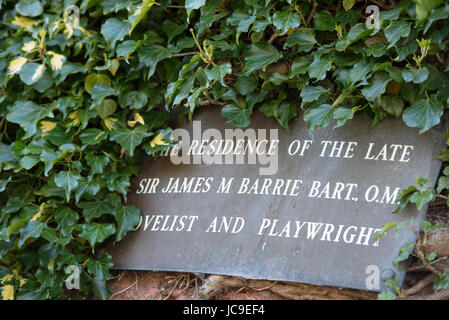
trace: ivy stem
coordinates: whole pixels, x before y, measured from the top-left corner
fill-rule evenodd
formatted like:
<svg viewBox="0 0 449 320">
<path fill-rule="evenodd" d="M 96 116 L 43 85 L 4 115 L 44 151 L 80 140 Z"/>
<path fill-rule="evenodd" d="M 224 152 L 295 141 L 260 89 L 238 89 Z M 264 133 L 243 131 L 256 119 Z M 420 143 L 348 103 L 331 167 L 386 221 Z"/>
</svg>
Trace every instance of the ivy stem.
<svg viewBox="0 0 449 320">
<path fill-rule="evenodd" d="M 200 54 L 200 52 L 196 51 L 192 51 L 194 52 L 190 52 L 182 53 L 174 54 L 170 57 L 175 58 L 180 57 L 191 56 Z"/>
<path fill-rule="evenodd" d="M 318 6 L 318 4 L 316 0 L 314 0 L 313 6 L 311 11 L 308 17 L 306 22 L 306 26 L 308 27 L 315 12 Z"/>
</svg>

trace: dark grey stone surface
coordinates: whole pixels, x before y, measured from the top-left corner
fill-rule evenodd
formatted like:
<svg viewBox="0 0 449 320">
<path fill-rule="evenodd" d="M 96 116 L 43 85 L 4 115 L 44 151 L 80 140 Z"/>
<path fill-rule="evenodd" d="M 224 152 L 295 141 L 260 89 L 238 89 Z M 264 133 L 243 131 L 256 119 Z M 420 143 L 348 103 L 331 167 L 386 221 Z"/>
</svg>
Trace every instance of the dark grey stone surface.
<svg viewBox="0 0 449 320">
<path fill-rule="evenodd" d="M 330 126 L 316 131 L 315 140 L 303 156 L 288 155 L 287 148 L 292 141 L 310 139 L 305 123 L 300 119 L 290 124 L 290 134 L 280 127 L 276 121 L 259 113 L 252 117 L 250 128 L 278 129 L 279 146 L 278 169 L 275 175 L 260 175 L 259 164 L 172 164 L 168 156 L 155 161 L 149 157 L 144 158 L 140 175 L 133 182 L 128 202 L 140 208 L 144 219 L 138 230 L 129 233 L 124 240 L 108 250 L 112 253 L 116 268 L 123 269 L 180 271 L 234 275 L 252 278 L 293 281 L 378 291 L 384 288 L 383 277 L 391 278 L 391 267 L 394 271 L 394 277 L 403 280 L 405 267 L 395 270 L 391 262 L 405 242 L 417 240 L 408 228 L 396 235 L 392 231 L 383 236 L 377 246 L 373 245 L 376 232 L 383 224 L 395 221 L 404 221 L 414 217 L 418 220 L 423 218 L 425 210 L 418 212 L 415 206 L 408 206 L 401 214 L 393 215 L 396 204 L 380 203 L 387 185 L 392 192 L 396 187 L 405 188 L 414 183 L 417 177 L 427 177 L 435 183 L 442 163 L 435 159 L 444 146 L 443 131 L 437 128 L 421 135 L 414 129 L 408 127 L 399 119 L 387 119 L 371 129 L 371 120 L 364 115 L 359 115 L 342 127 L 334 129 Z M 263 179 L 299 179 L 303 181 L 296 196 L 280 195 L 236 194 L 244 177 L 251 179 L 250 187 L 257 178 L 261 186 Z M 161 193 L 171 177 L 213 177 L 208 193 Z M 384 144 L 413 145 L 408 162 L 371 160 L 364 159 L 370 143 L 374 143 L 371 154 L 378 154 Z M 320 157 L 324 140 L 334 141 L 357 142 L 352 158 Z M 239 232 L 206 232 L 214 218 L 244 218 L 244 228 Z M 203 120 L 201 128 L 236 129 L 220 116 L 218 111 L 207 110 L 198 113 L 194 120 Z M 308 196 L 314 181 L 321 181 L 320 193 L 328 181 L 331 198 L 337 182 L 346 184 L 340 195 L 343 199 L 326 199 L 324 190 L 321 198 Z M 185 227 L 180 231 L 160 231 L 171 227 L 175 215 L 182 216 L 197 216 L 189 231 L 185 231 L 191 220 L 185 218 Z M 136 194 L 142 179 L 160 178 L 155 194 Z M 235 178 L 228 194 L 216 193 L 222 177 Z M 369 203 L 365 198 L 365 193 L 373 184 L 379 188 L 379 196 Z M 372 230 L 366 246 L 364 237 L 358 241 L 363 226 L 365 232 Z M 379 288 L 374 278 L 373 286 L 366 287 L 367 278 L 371 275 L 379 280 Z M 313 225 L 309 222 L 317 223 L 318 232 L 313 240 L 310 232 Z M 269 227 L 260 232 L 263 219 L 270 219 Z M 353 241 L 346 244 L 343 235 L 347 228 L 346 241 L 355 233 Z M 350 184 L 357 184 L 345 201 Z M 296 226 L 304 222 L 303 226 L 295 238 Z M 154 227 L 155 215 L 160 215 L 159 224 Z M 396 160 L 400 158 L 403 148 L 397 151 Z M 323 237 L 323 231 L 330 229 L 335 229 Z M 173 229 L 180 228 L 179 217 Z M 152 221 L 144 231 L 145 224 L 153 217 Z M 192 125 L 186 122 L 185 127 L 191 130 Z M 270 236 L 271 227 L 277 219 L 276 224 Z M 388 160 L 393 155 L 389 147 Z M 290 220 L 290 229 L 286 226 Z"/>
</svg>

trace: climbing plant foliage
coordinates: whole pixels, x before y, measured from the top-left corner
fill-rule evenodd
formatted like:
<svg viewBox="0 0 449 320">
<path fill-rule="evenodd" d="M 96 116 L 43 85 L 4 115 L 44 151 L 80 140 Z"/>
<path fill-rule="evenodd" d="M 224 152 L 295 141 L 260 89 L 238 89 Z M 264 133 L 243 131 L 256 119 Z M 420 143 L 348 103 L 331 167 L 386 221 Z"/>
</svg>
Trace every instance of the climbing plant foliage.
<svg viewBox="0 0 449 320">
<path fill-rule="evenodd" d="M 93 294 L 104 299 L 109 297 L 106 281 L 113 278 L 109 271 L 113 263 L 108 253 L 99 254 L 99 248 L 107 241 L 119 241 L 139 223 L 140 211 L 126 202 L 131 176 L 138 174 L 140 157 L 143 153 L 156 154 L 169 144 L 170 129 L 167 123 L 174 108 L 190 118 L 198 108 L 220 108 L 224 119 L 239 127 L 248 126 L 252 113 L 259 112 L 276 119 L 287 131 L 290 121 L 305 121 L 311 133 L 335 119 L 338 127 L 353 118 L 355 113 L 367 113 L 376 123 L 387 117 L 401 117 L 405 123 L 423 133 L 439 123 L 449 98 L 449 66 L 448 62 L 449 28 L 449 2 L 441 0 L 363 1 L 347 0 L 148 0 L 0 0 L 0 297 L 4 299 L 60 299 L 69 296 L 85 297 Z M 64 282 L 68 265 L 80 268 L 80 290 L 67 291 Z M 369 4 L 375 4 L 380 11 L 378 16 L 365 12 Z"/>
</svg>

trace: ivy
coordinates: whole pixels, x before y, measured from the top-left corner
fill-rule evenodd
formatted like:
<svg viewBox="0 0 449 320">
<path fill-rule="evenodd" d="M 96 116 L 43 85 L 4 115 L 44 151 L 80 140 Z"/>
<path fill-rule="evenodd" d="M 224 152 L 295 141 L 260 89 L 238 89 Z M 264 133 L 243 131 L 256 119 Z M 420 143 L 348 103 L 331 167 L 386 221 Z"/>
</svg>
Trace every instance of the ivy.
<svg viewBox="0 0 449 320">
<path fill-rule="evenodd" d="M 96 295 L 106 300 L 109 295 L 106 281 L 111 279 L 112 258 L 105 254 L 98 256 L 93 253 L 107 241 L 119 241 L 139 224 L 140 211 L 127 203 L 130 179 L 139 172 L 139 160 L 143 152 L 155 157 L 171 145 L 168 121 L 174 107 L 190 120 L 197 109 L 212 105 L 221 108 L 224 119 L 239 127 L 249 126 L 253 112 L 261 112 L 275 119 L 287 130 L 291 121 L 305 121 L 311 134 L 328 125 L 342 126 L 360 112 L 371 117 L 374 125 L 388 116 L 401 117 L 407 125 L 425 133 L 440 122 L 449 100 L 449 69 L 447 58 L 449 32 L 448 1 L 401 0 L 394 6 L 382 6 L 378 23 L 373 26 L 367 25 L 365 10 L 367 5 L 379 3 L 345 0 L 341 3 L 324 0 L 218 0 L 116 1 L 0 0 L 0 185 L 0 280 L 0 296 L 5 299 L 60 299 L 68 296 L 64 284 L 66 266 L 80 267 L 82 276 L 80 296 Z M 440 179 L 437 192 L 424 183 L 405 191 L 400 207 L 412 203 L 422 207 L 449 186 L 447 171 Z M 66 10 L 69 5 L 78 6 L 80 17 Z M 436 287 L 441 288 L 447 284 L 447 276 L 442 276 Z M 447 151 L 439 157 L 448 162 Z"/>
</svg>

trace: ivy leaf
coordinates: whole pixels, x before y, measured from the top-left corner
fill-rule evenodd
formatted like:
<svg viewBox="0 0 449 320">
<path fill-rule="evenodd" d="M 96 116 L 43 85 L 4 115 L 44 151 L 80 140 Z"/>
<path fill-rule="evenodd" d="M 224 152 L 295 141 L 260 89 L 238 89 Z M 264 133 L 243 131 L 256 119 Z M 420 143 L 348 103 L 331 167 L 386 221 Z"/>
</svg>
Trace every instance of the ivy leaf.
<svg viewBox="0 0 449 320">
<path fill-rule="evenodd" d="M 16 11 L 21 15 L 23 16 L 36 17 L 42 14 L 43 12 L 43 7 L 40 1 L 36 0 L 20 0 L 15 6 Z"/>
<path fill-rule="evenodd" d="M 110 194 L 104 199 L 100 199 L 93 201 L 85 201 L 78 204 L 78 205 L 83 211 L 83 215 L 85 219 L 89 222 L 93 219 L 101 217 L 104 214 L 115 215 L 115 209 L 120 203 L 120 197 L 116 194 Z"/>
<path fill-rule="evenodd" d="M 141 217 L 140 210 L 134 206 L 130 205 L 123 206 L 119 205 L 115 212 L 115 218 L 118 224 L 117 227 L 116 238 L 116 242 L 120 241 L 126 234 L 139 224 Z"/>
<path fill-rule="evenodd" d="M 279 124 L 288 131 L 289 131 L 288 124 L 289 121 L 297 117 L 297 109 L 295 105 L 291 103 L 282 103 L 278 108 L 277 114 L 276 118 Z"/>
<path fill-rule="evenodd" d="M 96 106 L 96 110 L 97 110 L 99 116 L 103 119 L 104 119 L 115 113 L 116 109 L 117 109 L 117 105 L 115 101 L 111 99 L 104 99 L 100 104 Z"/>
<path fill-rule="evenodd" d="M 395 117 L 399 117 L 402 113 L 404 106 L 404 102 L 401 97 L 397 96 L 392 96 L 394 97 L 388 96 L 383 96 L 381 99 L 380 106 L 389 114 Z"/>
<path fill-rule="evenodd" d="M 394 264 L 395 268 L 398 268 L 398 263 L 407 260 L 409 257 L 411 252 L 415 246 L 415 242 L 407 242 L 401 247 L 397 256 L 393 260 L 393 266 Z"/>
<path fill-rule="evenodd" d="M 118 128 L 112 131 L 111 136 L 111 140 L 117 142 L 125 149 L 129 152 L 130 156 L 133 156 L 135 147 L 141 144 L 143 139 L 152 135 L 151 133 L 147 132 L 147 128 L 141 125 L 135 128 L 136 129 L 131 130 L 127 128 Z"/>
<path fill-rule="evenodd" d="M 13 105 L 7 115 L 7 120 L 11 122 L 19 124 L 26 132 L 26 137 L 33 136 L 37 131 L 37 122 L 46 117 L 50 117 L 53 118 L 53 114 L 52 111 L 56 106 L 52 104 L 45 106 L 41 106 L 31 101 L 20 101 Z"/>
<path fill-rule="evenodd" d="M 211 70 L 206 71 L 208 80 L 210 81 L 214 80 L 219 82 L 222 86 L 227 87 L 227 86 L 224 81 L 224 77 L 228 74 L 232 74 L 232 68 L 230 63 L 226 61 L 226 63 L 219 65 L 214 66 Z"/>
<path fill-rule="evenodd" d="M 435 279 L 433 288 L 436 291 L 442 290 L 448 287 L 449 285 L 449 273 L 447 272 L 442 272 L 439 276 L 439 277 Z"/>
<path fill-rule="evenodd" d="M 103 131 L 97 128 L 91 128 L 84 130 L 79 136 L 83 145 L 94 145 L 99 143 L 103 141 L 107 136 L 107 134 Z"/>
<path fill-rule="evenodd" d="M 109 272 L 109 270 L 113 265 L 112 259 L 111 255 L 105 252 L 102 252 L 102 254 L 99 260 L 92 259 L 88 259 L 86 263 L 87 268 L 90 274 L 91 274 L 98 280 L 110 280 L 114 278 Z"/>
<path fill-rule="evenodd" d="M 162 60 L 171 57 L 170 53 L 165 47 L 158 45 L 152 45 L 147 47 L 142 47 L 138 49 L 139 58 L 145 65 L 149 67 L 149 71 L 147 77 L 151 77 L 154 73 L 156 69 L 157 64 Z"/>
<path fill-rule="evenodd" d="M 187 19 L 189 22 L 189 17 L 192 11 L 201 8 L 206 2 L 206 0 L 186 0 L 185 2 L 185 6 L 187 13 Z"/>
<path fill-rule="evenodd" d="M 301 21 L 299 15 L 296 13 L 294 13 L 286 11 L 278 11 L 274 13 L 273 20 L 273 24 L 277 30 L 281 30 L 281 34 L 284 34 L 291 29 L 294 29 L 300 26 Z"/>
<path fill-rule="evenodd" d="M 435 190 L 432 189 L 428 190 L 415 192 L 411 197 L 410 200 L 411 203 L 415 203 L 417 206 L 418 210 L 420 210 L 428 203 L 434 200 L 436 196 L 435 194 Z"/>
<path fill-rule="evenodd" d="M 40 64 L 33 62 L 28 62 L 21 68 L 20 73 L 20 78 L 25 84 L 30 85 L 31 85 L 38 82 L 42 77 L 44 73 L 45 69 L 45 68 L 44 64 Z"/>
<path fill-rule="evenodd" d="M 96 244 L 104 242 L 105 239 L 114 234 L 116 230 L 114 225 L 109 223 L 85 223 L 87 224 L 80 225 L 81 229 L 79 236 L 83 239 L 87 240 L 92 248 L 94 248 Z"/>
<path fill-rule="evenodd" d="M 111 294 L 110 290 L 109 290 L 105 280 L 98 280 L 94 278 L 90 279 L 94 294 L 103 300 L 108 300 L 111 295 Z"/>
<path fill-rule="evenodd" d="M 311 50 L 317 42 L 314 33 L 312 29 L 304 28 L 299 28 L 299 29 L 287 37 L 287 39 L 284 45 L 284 48 L 289 48 L 294 46 L 297 45 L 300 51 L 302 51 L 307 52 Z"/>
<path fill-rule="evenodd" d="M 333 60 L 331 56 L 330 55 L 318 56 L 320 55 L 315 55 L 314 60 L 310 66 L 310 72 L 309 70 L 310 77 L 315 78 L 317 79 L 315 80 L 321 80 L 325 79 L 327 71 L 331 70 Z"/>
<path fill-rule="evenodd" d="M 416 13 L 418 21 L 421 21 L 427 18 L 428 14 L 430 13 L 432 9 L 438 7 L 442 2 L 443 4 L 443 0 L 415 0 L 416 6 Z"/>
<path fill-rule="evenodd" d="M 374 101 L 378 100 L 381 95 L 385 93 L 387 84 L 391 79 L 388 74 L 389 73 L 383 72 L 377 72 L 379 73 L 375 73 L 371 81 L 370 85 L 366 86 L 362 91 L 363 94 L 368 101 Z"/>
<path fill-rule="evenodd" d="M 78 203 L 82 196 L 86 193 L 92 195 L 90 196 L 95 196 L 99 191 L 101 187 L 100 183 L 99 183 L 98 179 L 82 178 L 79 182 L 77 187 L 75 190 L 75 197 L 76 203 Z"/>
<path fill-rule="evenodd" d="M 136 9 L 133 12 L 132 11 L 128 20 L 129 21 L 131 26 L 129 32 L 130 37 L 134 29 L 141 20 L 145 17 L 147 13 L 155 3 L 155 0 L 143 0 L 142 4 L 138 5 Z"/>
<path fill-rule="evenodd" d="M 73 226 L 74 224 L 78 222 L 79 216 L 76 211 L 67 206 L 58 206 L 58 207 L 55 212 L 54 216 L 59 228 L 65 228 Z"/>
<path fill-rule="evenodd" d="M 22 247 L 26 240 L 30 238 L 35 239 L 39 238 L 44 228 L 45 224 L 36 220 L 27 223 L 26 226 L 20 229 L 20 239 L 18 243 L 19 248 Z"/>
<path fill-rule="evenodd" d="M 148 97 L 146 93 L 142 91 L 131 91 L 126 93 L 126 94 L 119 98 L 119 103 L 122 108 L 124 108 L 128 107 L 131 109 L 140 109 L 146 106 L 148 102 Z"/>
<path fill-rule="evenodd" d="M 237 106 L 234 104 L 229 104 L 222 108 L 221 115 L 226 118 L 237 127 L 247 127 L 250 123 L 250 116 L 252 113 L 252 111 L 246 108 L 242 108 Z"/>
<path fill-rule="evenodd" d="M 86 155 L 86 160 L 91 169 L 91 173 L 94 174 L 99 174 L 103 173 L 104 168 L 109 164 L 110 160 L 107 156 L 101 155 L 96 155 L 92 153 L 90 153 Z"/>
<path fill-rule="evenodd" d="M 248 53 L 245 58 L 246 63 L 244 69 L 244 75 L 248 75 L 252 72 L 256 70 L 262 69 L 264 72 L 266 67 L 270 64 L 275 62 L 279 60 L 282 56 L 274 46 L 270 44 L 262 42 L 258 42 L 260 43 L 255 43 L 250 46 Z"/>
<path fill-rule="evenodd" d="M 97 85 L 104 84 L 110 87 L 111 83 L 111 82 L 110 78 L 106 75 L 102 74 L 95 74 L 95 73 L 87 76 L 84 81 L 84 86 L 86 91 L 90 94 L 92 93 L 91 89 L 95 86 Z"/>
<path fill-rule="evenodd" d="M 314 24 L 315 29 L 321 31 L 334 31 L 335 29 L 335 18 L 329 11 L 325 10 L 320 10 L 322 11 L 315 12 L 313 16 Z"/>
<path fill-rule="evenodd" d="M 404 111 L 403 115 L 403 119 L 406 124 L 410 127 L 417 127 L 421 129 L 419 133 L 423 133 L 427 131 L 432 127 L 438 124 L 443 113 L 444 106 L 438 99 L 436 95 L 434 95 L 427 99 L 422 99 L 417 101 L 411 106 Z"/>
<path fill-rule="evenodd" d="M 389 26 L 384 30 L 385 35 L 389 43 L 388 49 L 394 46 L 399 39 L 403 37 L 407 37 L 410 33 L 411 29 L 411 24 L 404 21 L 391 21 Z"/>
<path fill-rule="evenodd" d="M 354 5 L 356 1 L 357 0 L 343 0 L 343 8 L 347 11 L 351 9 Z"/>
<path fill-rule="evenodd" d="M 116 41 L 122 41 L 126 35 L 130 34 L 130 26 L 127 22 L 114 18 L 109 18 L 101 27 L 101 33 L 106 40 L 111 46 L 111 48 L 115 48 Z"/>
<path fill-rule="evenodd" d="M 313 133 L 317 127 L 326 127 L 329 123 L 329 122 L 333 115 L 334 109 L 331 105 L 327 104 L 322 104 L 318 106 L 313 106 L 306 110 L 304 114 L 304 119 L 306 122 L 309 129 Z"/>
<path fill-rule="evenodd" d="M 78 181 L 82 178 L 79 174 L 72 171 L 61 171 L 54 177 L 54 181 L 57 186 L 63 188 L 65 191 L 67 201 L 69 201 L 71 193 L 71 191 L 75 189 L 78 185 Z"/>
<path fill-rule="evenodd" d="M 402 76 L 405 82 L 412 82 L 416 84 L 418 84 L 423 82 L 428 79 L 429 72 L 427 68 L 425 67 L 421 67 L 423 68 L 415 69 L 407 69 L 402 71 Z"/>
<path fill-rule="evenodd" d="M 303 102 L 312 102 L 319 99 L 319 97 L 327 92 L 327 90 L 321 86 L 312 86 L 308 85 L 301 90 L 300 97 L 301 97 Z"/>
<path fill-rule="evenodd" d="M 446 19 L 449 15 L 449 4 L 444 5 L 446 6 L 437 9 L 433 9 L 430 14 L 428 18 L 428 21 L 425 27 L 424 32 L 425 33 L 427 32 L 434 22 L 439 20 Z"/>
</svg>

